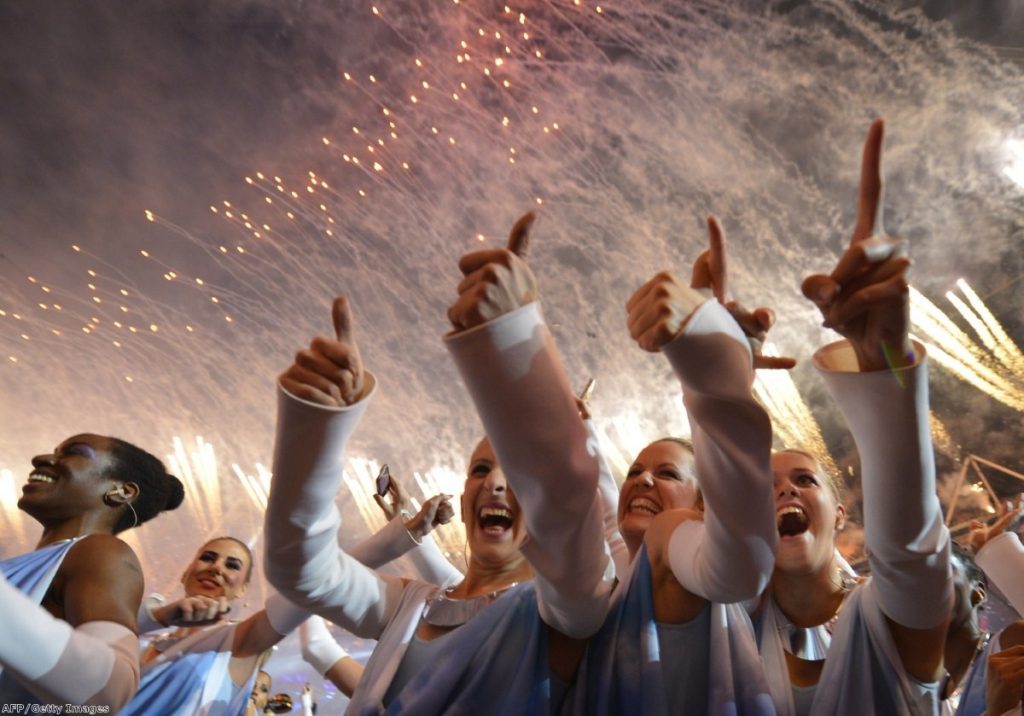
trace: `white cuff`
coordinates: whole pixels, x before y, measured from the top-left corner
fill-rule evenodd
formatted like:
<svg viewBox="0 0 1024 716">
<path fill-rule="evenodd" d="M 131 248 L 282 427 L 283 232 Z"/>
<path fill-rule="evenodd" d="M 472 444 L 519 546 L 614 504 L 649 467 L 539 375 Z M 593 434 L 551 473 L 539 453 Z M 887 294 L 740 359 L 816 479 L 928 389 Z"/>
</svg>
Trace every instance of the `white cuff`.
<svg viewBox="0 0 1024 716">
<path fill-rule="evenodd" d="M 166 598 L 156 592 L 143 599 L 137 614 L 136 632 L 140 635 L 155 631 L 159 631 L 167 628 L 167 626 L 158 621 L 153 613 L 154 610 L 163 606 L 167 603 Z"/>
<path fill-rule="evenodd" d="M 318 674 L 323 675 L 337 662 L 348 655 L 331 634 L 322 618 L 313 616 L 299 628 L 300 640 L 302 657 Z"/>
<path fill-rule="evenodd" d="M 137 688 L 139 675 L 138 642 L 136 635 L 123 625 L 106 621 L 90 621 L 74 629 L 68 622 L 55 618 L 0 576 L 0 664 L 18 676 L 20 681 L 34 694 L 45 700 L 78 704 L 106 704 L 116 712 L 133 696 Z"/>
<path fill-rule="evenodd" d="M 1024 548 L 1015 532 L 1005 532 L 990 539 L 976 554 L 975 561 L 989 579 L 1007 599 L 1011 606 L 1020 614 L 1024 615 Z"/>
</svg>

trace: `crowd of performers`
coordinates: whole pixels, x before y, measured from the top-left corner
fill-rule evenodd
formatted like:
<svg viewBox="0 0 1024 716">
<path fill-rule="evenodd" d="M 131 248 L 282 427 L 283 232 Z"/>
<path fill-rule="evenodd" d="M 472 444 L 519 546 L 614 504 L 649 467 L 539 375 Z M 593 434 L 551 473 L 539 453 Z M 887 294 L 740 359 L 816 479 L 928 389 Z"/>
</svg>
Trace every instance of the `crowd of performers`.
<svg viewBox="0 0 1024 716">
<path fill-rule="evenodd" d="M 860 454 L 868 577 L 857 575 L 835 549 L 846 516 L 839 484 L 810 453 L 796 448 L 774 451 L 770 418 L 751 392 L 755 368 L 791 368 L 792 360 L 761 355 L 758 348 L 775 319 L 770 309 L 745 310 L 728 286 L 725 236 L 716 218 L 708 219 L 709 248 L 695 260 L 689 281 L 658 272 L 626 302 L 628 331 L 642 350 L 663 354 L 680 381 L 692 438 L 663 437 L 640 450 L 619 488 L 602 454 L 585 402 L 575 397 L 543 318 L 536 282 L 526 259 L 532 215 L 515 224 L 507 247 L 464 255 L 446 342 L 487 433 L 469 456 L 461 508 L 467 542 L 465 574 L 446 561 L 428 533 L 454 516 L 448 495 L 438 495 L 412 515 L 395 483 L 386 528 L 349 551 L 339 548 L 340 514 L 334 502 L 341 485 L 346 445 L 374 396 L 377 380 L 360 359 L 352 310 L 344 297 L 333 302 L 334 338 L 316 337 L 281 375 L 273 476 L 265 527 L 267 578 L 277 590 L 253 616 L 234 621 L 230 610 L 248 586 L 255 560 L 245 543 L 227 536 L 202 544 L 182 576 L 183 597 L 144 599 L 140 562 L 118 535 L 180 505 L 185 495 L 157 458 L 121 440 L 88 434 L 74 436 L 35 460 L 18 506 L 44 526 L 36 551 L 0 563 L 0 704 L 91 704 L 94 713 L 240 715 L 273 711 L 269 678 L 261 668 L 272 646 L 298 629 L 305 661 L 348 696 L 350 714 L 632 714 L 883 715 L 1019 713 L 1024 685 L 1024 620 L 987 634 L 980 618 L 990 581 L 1024 614 L 1024 547 L 1011 529 L 1012 508 L 993 525 L 977 524 L 962 546 L 953 542 L 941 516 L 928 419 L 927 361 L 924 348 L 909 339 L 908 246 L 881 229 L 881 121 L 875 121 L 864 144 L 857 216 L 850 244 L 830 273 L 807 277 L 801 290 L 843 340 L 817 350 L 813 362 L 847 421 Z M 345 655 L 323 620 L 378 644 L 364 665 Z M 405 554 L 420 574 L 399 578 L 377 568 Z M 307 687 L 302 710 L 312 711 Z"/>
</svg>

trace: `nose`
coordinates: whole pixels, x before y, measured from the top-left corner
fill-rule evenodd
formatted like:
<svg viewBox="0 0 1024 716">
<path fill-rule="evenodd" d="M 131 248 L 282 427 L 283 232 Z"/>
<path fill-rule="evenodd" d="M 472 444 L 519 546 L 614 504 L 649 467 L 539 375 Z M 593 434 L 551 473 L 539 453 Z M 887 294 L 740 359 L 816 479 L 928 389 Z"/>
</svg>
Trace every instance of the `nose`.
<svg viewBox="0 0 1024 716">
<path fill-rule="evenodd" d="M 645 470 L 640 477 L 640 482 L 647 487 L 653 487 L 656 481 L 650 471 Z"/>
<path fill-rule="evenodd" d="M 47 455 L 38 455 L 32 458 L 31 462 L 34 467 L 53 466 L 56 462 L 56 457 L 52 453 Z"/>
<path fill-rule="evenodd" d="M 799 492 L 796 487 L 788 480 L 781 480 L 776 482 L 776 494 L 777 498 L 791 497 L 795 497 L 799 495 Z"/>
<path fill-rule="evenodd" d="M 493 494 L 503 494 L 507 489 L 507 483 L 505 477 L 500 469 L 495 468 L 490 471 L 485 479 L 484 486 L 484 490 L 491 492 Z"/>
</svg>

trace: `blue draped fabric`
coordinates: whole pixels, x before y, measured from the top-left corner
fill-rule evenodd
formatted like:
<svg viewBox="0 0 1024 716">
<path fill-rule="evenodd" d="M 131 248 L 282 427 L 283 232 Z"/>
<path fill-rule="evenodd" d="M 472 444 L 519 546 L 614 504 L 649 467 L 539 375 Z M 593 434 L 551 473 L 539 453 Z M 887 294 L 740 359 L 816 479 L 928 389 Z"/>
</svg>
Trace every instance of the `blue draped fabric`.
<svg viewBox="0 0 1024 716">
<path fill-rule="evenodd" d="M 8 582 L 37 602 L 41 603 L 59 567 L 67 553 L 80 537 L 58 542 L 32 552 L 0 562 L 0 571 Z M 32 694 L 10 675 L 4 673 L 0 666 L 0 703 L 11 704 L 41 704 L 46 703 Z"/>
<path fill-rule="evenodd" d="M 170 648 L 155 661 L 144 666 L 139 688 L 132 700 L 118 713 L 122 716 L 149 716 L 153 714 L 164 716 L 240 716 L 244 713 L 255 679 L 257 668 L 253 669 L 245 685 L 238 686 L 232 681 L 229 669 L 235 624 L 214 625 L 192 634 Z"/>
<path fill-rule="evenodd" d="M 70 539 L 55 543 L 29 553 L 0 562 L 0 570 L 9 583 L 40 603 L 50 583 L 64 558 L 77 539 Z"/>
<path fill-rule="evenodd" d="M 654 614 L 651 570 L 644 545 L 636 556 L 628 583 L 619 586 L 606 621 L 601 630 L 591 640 L 577 680 L 572 710 L 576 715 L 639 714 L 646 716 L 659 716 L 668 714 L 656 621 Z"/>
<path fill-rule="evenodd" d="M 666 716 L 669 712 L 667 679 L 675 685 L 686 675 L 665 674 L 655 614 L 652 572 L 644 545 L 634 559 L 628 583 L 619 586 L 608 617 L 600 632 L 592 638 L 578 676 L 570 711 L 576 716 L 635 714 L 646 716 Z M 705 658 L 709 663 L 709 683 L 696 685 L 707 690 L 708 713 L 718 716 L 774 716 L 775 710 L 757 651 L 753 628 L 745 609 L 740 605 L 710 604 L 710 627 Z"/>
<path fill-rule="evenodd" d="M 986 709 L 987 661 L 990 655 L 1000 650 L 998 635 L 993 635 L 983 652 L 977 655 L 966 676 L 958 707 L 955 716 L 982 716 Z"/>
<path fill-rule="evenodd" d="M 452 633 L 452 637 L 437 654 L 431 667 L 419 672 L 386 708 L 388 714 L 433 716 L 441 713 L 456 716 L 485 714 L 503 716 L 519 716 L 523 714 L 546 715 L 551 711 L 551 685 L 548 667 L 548 644 L 546 627 L 540 618 L 533 582 L 526 582 L 510 589 L 475 617 Z"/>
</svg>

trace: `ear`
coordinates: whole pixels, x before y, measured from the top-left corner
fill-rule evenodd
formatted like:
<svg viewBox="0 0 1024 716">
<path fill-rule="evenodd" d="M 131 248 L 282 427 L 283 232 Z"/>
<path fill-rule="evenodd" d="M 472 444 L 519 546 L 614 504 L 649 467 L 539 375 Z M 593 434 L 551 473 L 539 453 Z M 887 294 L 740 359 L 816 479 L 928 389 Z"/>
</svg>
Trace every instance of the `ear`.
<svg viewBox="0 0 1024 716">
<path fill-rule="evenodd" d="M 846 511 L 844 505 L 837 505 L 836 510 L 836 517 L 835 530 L 840 531 L 844 529 L 845 525 L 846 515 Z"/>
<path fill-rule="evenodd" d="M 460 505 L 461 519 L 464 524 L 467 524 L 467 515 L 472 511 L 472 507 L 469 503 L 467 492 L 464 491 L 460 497 Z"/>
<path fill-rule="evenodd" d="M 134 483 L 121 483 L 113 482 L 103 496 L 103 501 L 110 506 L 118 506 L 126 504 L 133 501 L 139 490 L 138 486 Z"/>
</svg>

